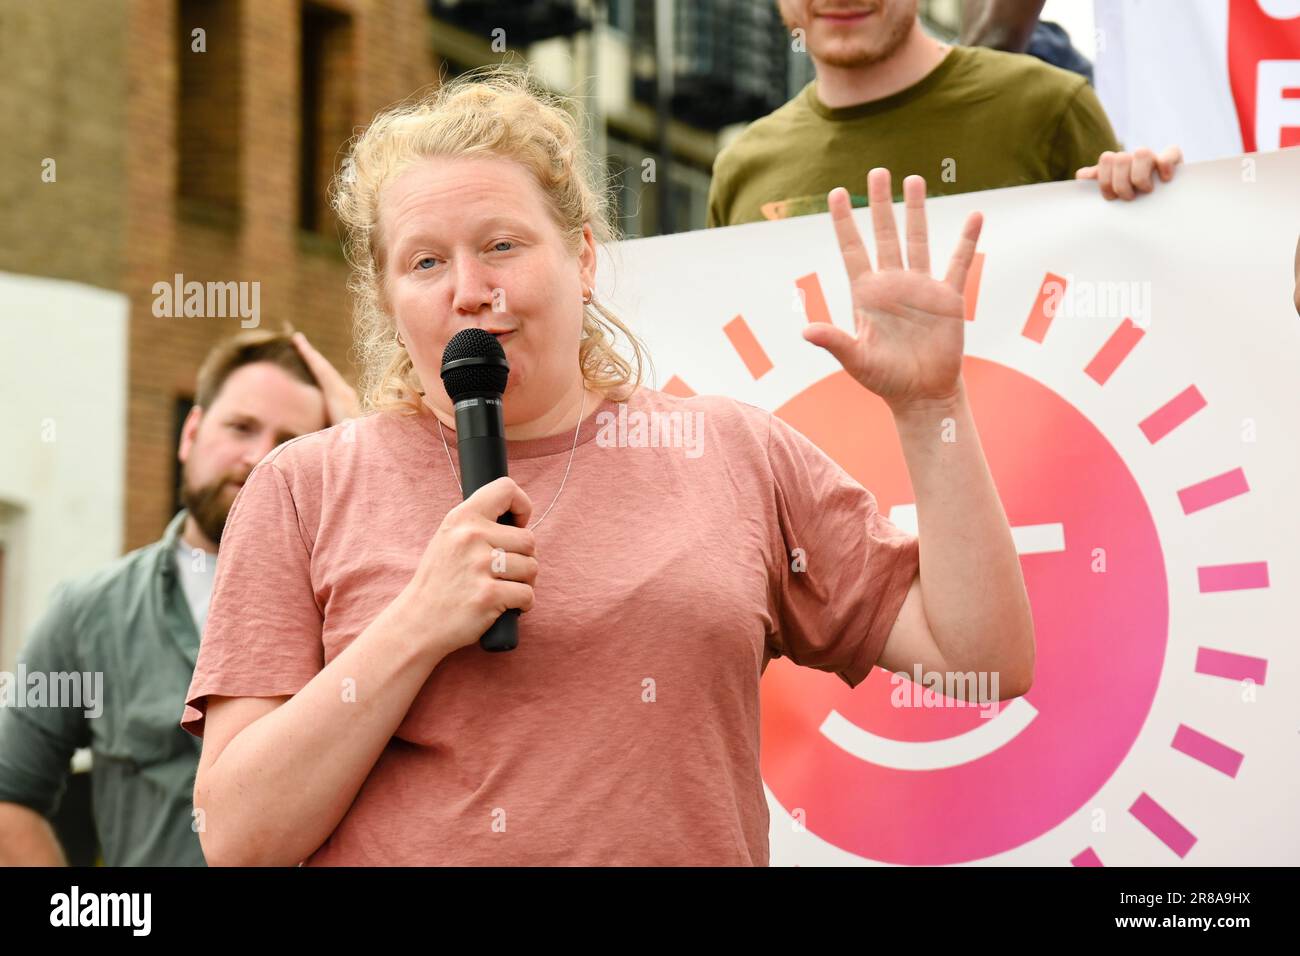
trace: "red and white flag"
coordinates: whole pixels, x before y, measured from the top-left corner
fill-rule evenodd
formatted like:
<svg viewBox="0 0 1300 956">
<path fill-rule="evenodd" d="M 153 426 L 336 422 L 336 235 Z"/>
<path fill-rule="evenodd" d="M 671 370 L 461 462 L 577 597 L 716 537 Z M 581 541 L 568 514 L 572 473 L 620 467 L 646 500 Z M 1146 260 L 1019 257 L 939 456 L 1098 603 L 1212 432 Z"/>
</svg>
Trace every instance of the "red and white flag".
<svg viewBox="0 0 1300 956">
<path fill-rule="evenodd" d="M 1096 80 L 1098 92 L 1120 139 L 1126 147 L 1181 145 L 1188 160 L 1194 161 L 1300 145 L 1300 0 L 1096 0 Z"/>
</svg>

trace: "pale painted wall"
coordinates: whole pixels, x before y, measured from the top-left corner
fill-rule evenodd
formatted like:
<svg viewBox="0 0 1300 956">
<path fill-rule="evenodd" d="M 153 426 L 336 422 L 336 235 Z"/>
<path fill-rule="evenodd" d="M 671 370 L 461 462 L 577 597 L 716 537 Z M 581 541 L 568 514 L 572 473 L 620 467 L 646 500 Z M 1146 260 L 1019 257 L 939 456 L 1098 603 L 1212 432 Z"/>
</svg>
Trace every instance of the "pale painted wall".
<svg viewBox="0 0 1300 956">
<path fill-rule="evenodd" d="M 122 294 L 72 282 L 0 272 L 0 538 L 6 551 L 0 629 L 0 670 L 13 670 L 19 650 L 58 581 L 102 566 L 119 555 L 122 547 L 125 467 L 128 299 Z"/>
</svg>

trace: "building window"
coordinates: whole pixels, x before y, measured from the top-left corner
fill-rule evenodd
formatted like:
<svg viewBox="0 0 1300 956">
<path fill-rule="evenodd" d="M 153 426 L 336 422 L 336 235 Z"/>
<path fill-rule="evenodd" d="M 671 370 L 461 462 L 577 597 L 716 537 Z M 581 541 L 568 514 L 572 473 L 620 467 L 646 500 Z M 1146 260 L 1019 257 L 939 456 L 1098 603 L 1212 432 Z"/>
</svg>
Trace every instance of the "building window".
<svg viewBox="0 0 1300 956">
<path fill-rule="evenodd" d="M 673 157 L 669 174 L 672 190 L 663 189 L 662 167 L 656 163 L 654 181 L 645 181 L 646 161 L 656 159 L 656 153 L 647 146 L 611 133 L 606 138 L 606 171 L 612 202 L 611 214 L 624 237 L 629 239 L 663 234 L 663 217 L 661 208 L 666 192 L 671 192 L 673 230 L 677 232 L 705 228 L 710 174 L 689 164 L 681 157 Z"/>
<path fill-rule="evenodd" d="M 241 139 L 240 121 L 241 55 L 239 39 L 240 0 L 180 0 L 177 45 L 179 88 L 176 129 L 178 140 L 178 192 L 184 208 L 229 218 L 238 216 L 240 193 L 239 143 Z"/>
<path fill-rule="evenodd" d="M 301 21 L 299 222 L 302 229 L 335 238 L 338 224 L 328 201 L 328 186 L 343 160 L 343 147 L 352 135 L 354 120 L 355 53 L 353 22 L 349 15 L 308 2 L 302 5 Z"/>
<path fill-rule="evenodd" d="M 618 30 L 630 36 L 635 30 L 635 0 L 610 0 L 608 7 L 608 22 L 610 27 Z"/>
<path fill-rule="evenodd" d="M 611 215 L 623 237 L 630 239 L 653 233 L 653 218 L 645 207 L 647 195 L 650 191 L 642 180 L 643 160 L 653 155 L 644 148 L 609 133 L 606 139 L 607 154 L 606 159 L 607 178 L 612 200 Z"/>
<path fill-rule="evenodd" d="M 672 222 L 675 233 L 702 229 L 706 227 L 710 174 L 686 165 L 680 160 L 673 164 L 671 170 L 673 213 Z"/>
</svg>

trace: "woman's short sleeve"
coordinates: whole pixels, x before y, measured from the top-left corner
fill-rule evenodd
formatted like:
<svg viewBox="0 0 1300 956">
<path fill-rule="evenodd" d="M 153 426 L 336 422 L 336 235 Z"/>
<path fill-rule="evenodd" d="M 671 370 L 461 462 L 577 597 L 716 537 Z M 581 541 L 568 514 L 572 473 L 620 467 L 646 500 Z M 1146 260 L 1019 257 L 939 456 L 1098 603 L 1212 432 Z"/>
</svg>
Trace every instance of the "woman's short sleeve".
<svg viewBox="0 0 1300 956">
<path fill-rule="evenodd" d="M 212 597 L 181 725 L 194 736 L 202 738 L 207 696 L 275 696 L 295 694 L 323 668 L 322 617 L 311 582 L 310 552 L 290 489 L 273 456 L 260 462 L 248 477 L 231 510 L 222 537 Z"/>
<path fill-rule="evenodd" d="M 772 470 L 779 536 L 784 560 L 777 562 L 776 632 L 770 639 L 772 656 L 787 656 L 797 664 L 835 673 L 852 688 L 866 678 L 878 659 L 919 568 L 918 537 L 897 528 L 878 509 L 875 497 L 810 440 L 776 416 L 771 416 L 767 447 L 768 459 Z"/>
</svg>

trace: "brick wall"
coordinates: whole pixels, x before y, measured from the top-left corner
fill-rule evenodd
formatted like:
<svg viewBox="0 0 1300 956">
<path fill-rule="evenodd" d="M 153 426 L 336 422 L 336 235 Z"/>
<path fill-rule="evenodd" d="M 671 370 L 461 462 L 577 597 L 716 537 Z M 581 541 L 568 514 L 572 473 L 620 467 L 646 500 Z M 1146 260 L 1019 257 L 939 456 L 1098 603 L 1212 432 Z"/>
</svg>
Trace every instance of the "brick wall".
<svg viewBox="0 0 1300 956">
<path fill-rule="evenodd" d="M 239 317 L 154 317 L 155 285 L 181 273 L 186 281 L 259 282 L 262 328 L 293 323 L 351 380 L 351 310 L 339 234 L 322 194 L 347 138 L 380 109 L 437 79 L 423 0 L 98 0 L 73 3 L 0 0 L 0 225 L 0 269 L 79 281 L 123 291 L 131 301 L 125 547 L 134 548 L 156 539 L 170 516 L 176 472 L 175 398 L 192 393 L 196 370 L 213 342 L 240 329 Z M 299 82 L 304 3 L 307 17 L 322 17 L 334 24 L 321 45 L 320 88 L 305 99 L 314 104 L 316 150 L 308 157 L 313 188 L 301 189 L 300 111 L 305 98 Z M 40 183 L 41 159 L 57 160 L 57 184 Z M 192 51 L 193 28 L 205 28 L 206 52 Z"/>
<path fill-rule="evenodd" d="M 350 380 L 357 377 L 350 359 L 352 307 L 345 287 L 347 275 L 332 217 L 323 217 L 318 235 L 300 229 L 300 50 L 303 16 L 300 3 L 289 0 L 222 0 L 222 6 L 237 6 L 237 16 L 221 13 L 218 25 L 235 23 L 238 51 L 214 51 L 222 30 L 208 29 L 208 54 L 177 50 L 180 40 L 191 35 L 181 16 L 202 16 L 205 4 L 170 0 L 132 0 L 129 63 L 131 95 L 127 122 L 130 211 L 127 238 L 130 262 L 123 287 L 132 302 L 126 547 L 135 547 L 156 539 L 169 515 L 175 474 L 174 397 L 192 392 L 194 373 L 211 343 L 240 329 L 239 318 L 155 318 L 153 285 L 181 272 L 186 280 L 259 282 L 262 327 L 279 328 L 286 320 L 304 333 Z M 436 78 L 428 50 L 426 20 L 421 0 L 331 0 L 317 4 L 349 19 L 328 48 L 319 154 L 331 160 L 314 175 L 322 191 L 346 138 L 380 108 Z M 209 124 L 202 111 L 213 110 L 210 129 L 236 115 L 236 147 L 225 163 L 236 171 L 226 182 L 237 184 L 233 217 L 177 196 L 181 167 L 176 149 L 178 123 Z M 191 100 L 200 115 L 178 118 L 180 57 L 214 54 L 237 63 L 236 110 L 216 98 Z M 207 199 L 221 192 L 209 181 Z M 351 48 L 336 42 L 340 36 L 351 37 Z"/>
<path fill-rule="evenodd" d="M 123 184 L 125 159 L 121 142 L 126 110 L 126 0 L 105 0 L 93 3 L 33 3 L 28 0 L 0 0 L 0 211 L 0 270 L 80 281 L 115 289 L 121 269 L 124 208 Z M 42 181 L 43 161 L 53 159 L 54 182 Z"/>
</svg>

